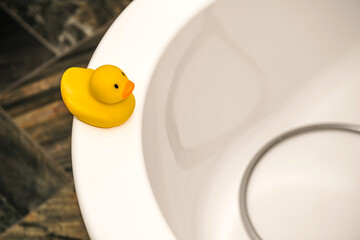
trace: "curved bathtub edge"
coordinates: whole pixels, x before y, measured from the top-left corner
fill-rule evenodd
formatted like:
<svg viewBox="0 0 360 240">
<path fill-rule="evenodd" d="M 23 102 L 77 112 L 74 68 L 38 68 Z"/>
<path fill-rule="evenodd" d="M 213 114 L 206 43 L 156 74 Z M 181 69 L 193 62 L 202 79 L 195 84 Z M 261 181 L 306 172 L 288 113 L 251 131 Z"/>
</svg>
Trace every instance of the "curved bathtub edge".
<svg viewBox="0 0 360 240">
<path fill-rule="evenodd" d="M 169 43 L 178 31 L 199 11 L 210 4 L 213 0 L 181 1 L 174 2 L 163 0 L 150 1 L 138 0 L 130 4 L 117 19 L 102 39 L 89 64 L 90 69 L 106 64 L 112 64 L 121 67 L 136 84 L 134 92 L 137 104 L 133 115 L 124 125 L 109 129 L 102 129 L 89 126 L 74 118 L 72 137 L 72 159 L 75 184 L 81 211 L 91 239 L 176 239 L 164 219 L 153 194 L 147 175 L 143 159 L 142 142 L 142 117 L 146 93 L 153 72 L 159 59 Z M 118 46 L 114 48 L 110 46 Z"/>
</svg>

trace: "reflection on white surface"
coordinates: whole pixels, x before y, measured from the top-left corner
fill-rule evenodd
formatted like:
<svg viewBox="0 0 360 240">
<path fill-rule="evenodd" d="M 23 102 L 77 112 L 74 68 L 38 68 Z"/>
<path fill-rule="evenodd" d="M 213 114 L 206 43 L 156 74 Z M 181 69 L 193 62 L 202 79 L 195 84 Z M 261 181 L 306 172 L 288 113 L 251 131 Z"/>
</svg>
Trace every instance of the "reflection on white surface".
<svg viewBox="0 0 360 240">
<path fill-rule="evenodd" d="M 238 205 L 239 186 L 243 171 L 256 152 L 269 140 L 280 133 L 303 125 L 322 122 L 341 122 L 360 123 L 360 105 L 360 95 L 355 90 L 359 85 L 359 73 L 360 56 L 357 52 L 360 48 L 360 30 L 355 22 L 360 22 L 360 5 L 354 2 L 336 0 L 329 4 L 324 1 L 313 3 L 309 1 L 276 2 L 259 4 L 250 1 L 220 0 L 200 13 L 185 26 L 169 45 L 158 63 L 151 80 L 145 104 L 143 123 L 143 145 L 145 162 L 149 179 L 159 205 L 169 225 L 179 239 L 248 239 L 240 219 Z"/>
<path fill-rule="evenodd" d="M 215 17 L 211 15 L 210 11 L 205 11 L 201 17 L 201 26 L 191 43 L 188 47 L 175 70 L 168 95 L 166 111 L 168 134 L 173 134 L 177 136 L 169 136 L 169 140 L 174 148 L 181 148 L 181 151 L 193 151 L 200 147 L 206 148 L 202 151 L 208 151 L 215 147 L 220 147 L 233 135 L 232 131 L 240 125 L 244 125 L 251 115 L 260 107 L 259 103 L 264 94 L 264 78 L 263 74 L 255 62 L 231 39 L 218 23 Z M 213 142 L 210 147 L 205 147 L 211 141 Z M 182 160 L 180 161 L 193 161 L 196 159 Z M 177 142 L 171 142 L 174 138 Z"/>
<path fill-rule="evenodd" d="M 360 234 L 359 226 L 360 222 L 360 171 L 360 135 L 355 133 L 332 131 L 321 131 L 303 134 L 286 140 L 273 148 L 262 158 L 252 174 L 248 188 L 248 205 L 250 217 L 258 234 L 264 239 L 309 239 L 357 239 Z"/>
</svg>

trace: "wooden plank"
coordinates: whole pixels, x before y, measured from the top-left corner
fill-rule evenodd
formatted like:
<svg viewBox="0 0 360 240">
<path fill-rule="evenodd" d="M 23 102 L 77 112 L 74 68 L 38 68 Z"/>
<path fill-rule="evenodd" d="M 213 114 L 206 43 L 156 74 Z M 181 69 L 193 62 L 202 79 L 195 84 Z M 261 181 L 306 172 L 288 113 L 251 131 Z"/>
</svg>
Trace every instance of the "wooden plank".
<svg viewBox="0 0 360 240">
<path fill-rule="evenodd" d="M 1 8 L 0 9 L 0 30 L 1 34 L 0 55 L 0 92 L 20 78 L 31 71 L 36 67 L 55 56 L 53 53 L 46 48 L 35 38 L 30 34 Z M 0 5 L 2 5 L 4 1 L 0 1 Z"/>
<path fill-rule="evenodd" d="M 51 154 L 54 158 L 63 156 L 64 155 L 63 152 L 70 152 L 71 138 L 69 135 L 68 137 L 67 137 L 60 141 L 55 142 L 54 144 L 48 145 L 44 145 L 44 149 L 48 149 L 48 153 Z"/>
<path fill-rule="evenodd" d="M 41 144 L 46 151 L 54 158 L 54 160 L 66 170 L 71 172 L 70 140 L 72 124 L 72 116 L 66 108 L 61 99 L 32 110 L 18 116 L 14 119 L 18 126 L 26 130 L 34 140 Z"/>
<path fill-rule="evenodd" d="M 56 119 L 58 119 L 59 115 L 63 115 L 67 116 L 71 118 L 71 117 L 69 112 L 62 101 L 63 100 L 58 100 L 45 105 L 27 112 L 14 118 L 15 123 L 20 127 L 26 129 L 42 124 L 46 122 L 53 121 Z"/>
<path fill-rule="evenodd" d="M 31 128 L 26 129 L 32 137 L 38 141 L 38 142 L 44 146 L 47 145 L 56 144 L 57 141 L 60 141 L 70 136 L 71 134 L 72 121 L 72 117 L 70 117 L 58 116 L 60 117 L 52 122 L 49 121 L 42 124 L 43 125 L 38 125 Z"/>
<path fill-rule="evenodd" d="M 31 29 L 35 30 L 39 39 L 43 40 L 42 43 L 55 52 L 60 53 L 65 51 L 77 44 L 87 37 L 93 35 L 98 28 L 112 21 L 125 7 L 130 2 L 126 0 L 115 1 L 111 0 L 81 1 L 43 1 L 33 0 L 23 1 L 1 0 L 3 7 L 10 12 L 13 12 L 18 21 L 23 21 L 27 23 Z"/>
<path fill-rule="evenodd" d="M 71 150 L 70 152 L 71 146 L 71 137 L 69 136 L 61 140 L 59 140 L 55 142 L 53 142 L 49 144 L 43 145 L 44 149 L 52 156 L 57 163 L 67 171 L 70 172 L 72 171 L 71 154 Z"/>
<path fill-rule="evenodd" d="M 4 231 L 7 227 L 12 225 L 14 223 L 19 219 L 21 218 L 21 213 L 18 212 L 6 199 L 6 198 L 1 195 L 0 196 L 0 233 Z"/>
<path fill-rule="evenodd" d="M 53 240 L 57 239 L 78 240 L 85 240 L 89 239 L 78 206 L 77 199 L 73 183 L 70 183 L 55 195 L 37 209 L 28 215 L 18 223 L 10 228 L 2 235 L 0 235 L 0 239 L 5 240 L 17 240 L 28 239 L 47 240 L 51 239 Z"/>
<path fill-rule="evenodd" d="M 50 89 L 49 91 L 43 92 L 28 99 L 23 99 L 23 100 L 16 103 L 8 106 L 4 105 L 3 107 L 8 113 L 10 115 L 13 117 L 17 117 L 18 115 L 23 114 L 27 112 L 37 108 L 61 98 L 60 92 L 56 89 Z M 1 101 L 0 104 L 1 106 Z"/>
<path fill-rule="evenodd" d="M 0 102 L 2 106 L 7 107 L 10 105 L 18 103 L 19 104 L 43 92 L 48 91 L 51 89 L 60 87 L 60 81 L 62 74 L 63 73 L 59 73 L 46 77 L 33 83 L 6 93 L 0 95 Z"/>
<path fill-rule="evenodd" d="M 28 85 L 23 86 L 14 90 L 0 95 L 0 103 L 3 107 L 12 117 L 16 117 L 27 112 L 57 100 L 61 99 L 60 89 L 60 85 L 61 73 L 59 73 L 40 80 Z"/>
<path fill-rule="evenodd" d="M 8 203 L 22 215 L 26 214 L 52 195 L 67 183 L 70 179 L 69 175 L 56 165 L 52 158 L 44 152 L 42 148 L 35 142 L 26 133 L 13 123 L 9 116 L 0 108 L 0 195 L 4 197 Z"/>
</svg>

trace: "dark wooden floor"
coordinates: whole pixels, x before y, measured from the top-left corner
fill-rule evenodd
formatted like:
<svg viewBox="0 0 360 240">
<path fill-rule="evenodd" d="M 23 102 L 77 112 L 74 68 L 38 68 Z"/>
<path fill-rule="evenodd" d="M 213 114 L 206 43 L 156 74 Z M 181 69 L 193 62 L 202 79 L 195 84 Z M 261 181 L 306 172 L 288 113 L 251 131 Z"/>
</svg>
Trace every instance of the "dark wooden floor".
<svg viewBox="0 0 360 240">
<path fill-rule="evenodd" d="M 25 30 L 11 17 L 0 7 L 0 27 L 1 31 L 0 36 L 1 36 L 0 53 L 0 93 L 9 86 L 29 72 L 33 69 L 55 56 L 55 54 L 42 45 L 37 39 L 33 38 L 31 34 Z M 26 41 L 22 41 L 21 39 L 26 39 Z"/>
<path fill-rule="evenodd" d="M 68 66 L 85 66 L 90 54 L 80 52 L 88 57 L 72 58 L 79 61 L 63 61 L 64 69 L 60 71 L 56 68 L 46 76 L 32 79 L 11 91 L 0 95 L 0 104 L 3 108 L 2 113 L 7 116 L 5 123 L 12 125 L 13 129 L 5 126 L 0 129 L 8 129 L 0 137 L 26 135 L 28 140 L 24 151 L 19 145 L 19 141 L 15 139 L 11 145 L 0 141 L 0 153 L 5 155 L 0 161 L 0 174 L 3 178 L 0 182 L 0 201 L 14 203 L 10 204 L 2 204 L 9 213 L 0 213 L 0 222 L 2 214 L 7 221 L 0 223 L 0 239 L 88 239 L 87 233 L 79 209 L 75 192 L 72 181 L 72 176 L 70 144 L 72 117 L 61 100 L 59 84 L 63 72 Z M 35 164 L 30 164 L 29 169 L 20 171 L 32 160 L 38 159 L 43 152 L 43 162 Z M 38 188 L 44 189 L 50 182 L 54 182 L 55 187 L 50 187 L 38 196 L 33 192 Z M 36 145 L 35 157 L 25 152 L 27 145 Z M 9 201 L 9 196 L 13 196 L 8 192 L 13 192 L 17 195 Z M 34 187 L 33 182 L 39 182 L 40 187 Z M 16 152 L 22 156 L 15 160 Z M 52 172 L 61 172 L 60 176 L 54 180 L 58 176 Z M 8 166 L 12 162 L 16 162 L 16 166 Z M 14 153 L 9 152 L 8 149 L 14 149 Z M 1 194 L 6 197 L 1 198 Z M 14 187 L 21 186 L 21 188 Z"/>
<path fill-rule="evenodd" d="M 76 193 L 75 192 L 73 183 L 69 183 L 58 192 L 51 198 L 43 204 L 39 206 L 36 210 L 31 212 L 19 222 L 8 229 L 0 238 L 4 240 L 30 239 L 45 240 L 51 239 L 55 240 L 85 240 L 89 238 L 83 224 L 80 212 L 77 203 Z"/>
<path fill-rule="evenodd" d="M 65 27 L 67 19 L 76 19 L 80 24 L 80 30 L 85 32 L 81 33 L 71 25 L 51 32 L 45 22 L 38 19 L 47 17 L 46 12 L 42 7 L 51 7 L 51 11 L 57 11 L 55 6 L 58 1 L 48 1 L 55 3 L 42 6 L 43 1 L 33 0 L 24 5 L 22 1 L 4 1 L 0 2 L 0 132 L 0 239 L 65 239 L 72 240 L 89 239 L 79 208 L 73 181 L 70 149 L 72 118 L 62 101 L 60 93 L 60 80 L 63 73 L 67 68 L 75 66 L 86 66 L 95 48 L 114 17 L 126 7 L 130 1 L 97 0 L 93 2 L 81 1 L 61 1 L 61 8 L 66 9 L 68 16 L 63 19 Z M 98 4 L 103 4 L 107 6 L 99 15 L 95 15 Z M 64 34 L 65 39 L 55 38 L 60 34 Z M 66 36 L 75 42 L 67 42 Z M 87 31 L 84 26 L 91 27 Z M 55 26 L 61 28 L 61 23 Z M 31 5 L 31 11 L 27 8 Z"/>
</svg>

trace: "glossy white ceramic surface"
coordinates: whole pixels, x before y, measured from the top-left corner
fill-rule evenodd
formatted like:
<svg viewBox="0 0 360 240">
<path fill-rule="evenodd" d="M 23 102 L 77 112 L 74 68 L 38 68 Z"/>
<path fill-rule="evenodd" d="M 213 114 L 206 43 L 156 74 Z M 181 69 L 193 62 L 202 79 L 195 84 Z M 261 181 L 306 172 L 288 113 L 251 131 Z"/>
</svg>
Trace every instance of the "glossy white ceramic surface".
<svg viewBox="0 0 360 240">
<path fill-rule="evenodd" d="M 122 126 L 109 129 L 94 128 L 74 119 L 72 143 L 73 169 L 81 209 L 91 237 L 95 239 L 249 239 L 240 217 L 238 193 L 242 176 L 250 160 L 263 145 L 281 133 L 304 125 L 326 122 L 360 123 L 360 2 L 351 0 L 313 1 L 280 1 L 200 0 L 194 1 L 138 0 L 132 3 L 113 24 L 98 47 L 89 65 L 92 69 L 104 64 L 113 64 L 122 68 L 136 85 L 134 92 L 137 103 L 133 116 Z M 283 143 L 270 152 L 256 170 L 250 183 L 248 203 L 251 217 L 261 237 L 268 239 L 354 239 L 360 238 L 360 179 L 357 173 L 360 168 L 360 135 L 330 132 L 305 134 Z"/>
</svg>

